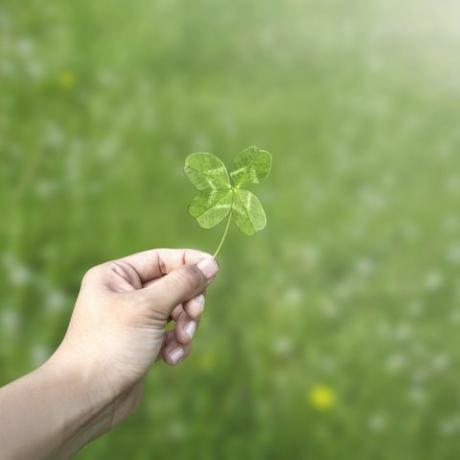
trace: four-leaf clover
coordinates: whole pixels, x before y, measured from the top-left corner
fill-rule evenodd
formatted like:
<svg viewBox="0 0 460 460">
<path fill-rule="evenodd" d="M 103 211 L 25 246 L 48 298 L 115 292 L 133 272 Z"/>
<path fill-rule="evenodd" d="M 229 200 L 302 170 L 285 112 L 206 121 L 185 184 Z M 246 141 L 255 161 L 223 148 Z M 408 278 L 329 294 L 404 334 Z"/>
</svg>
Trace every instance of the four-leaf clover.
<svg viewBox="0 0 460 460">
<path fill-rule="evenodd" d="M 248 186 L 259 183 L 269 176 L 271 168 L 271 153 L 252 146 L 239 153 L 234 160 L 233 170 L 229 174 L 223 162 L 215 155 L 204 152 L 192 153 L 185 160 L 185 173 L 191 182 L 200 193 L 191 201 L 188 209 L 191 216 L 195 218 L 201 227 L 209 229 L 217 225 L 228 217 L 227 224 L 220 243 L 214 255 L 215 257 L 220 250 L 228 232 L 232 216 L 235 215 L 235 223 L 242 232 L 247 235 L 252 235 L 266 226 L 266 214 L 260 201 L 256 195 L 245 188 Z"/>
</svg>

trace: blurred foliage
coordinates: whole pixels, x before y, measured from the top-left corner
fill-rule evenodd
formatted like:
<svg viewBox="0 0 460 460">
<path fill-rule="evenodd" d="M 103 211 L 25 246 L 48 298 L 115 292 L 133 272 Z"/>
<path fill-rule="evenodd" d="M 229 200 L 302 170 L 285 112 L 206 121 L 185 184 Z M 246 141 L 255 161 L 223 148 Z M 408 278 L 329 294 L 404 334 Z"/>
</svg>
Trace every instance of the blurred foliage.
<svg viewBox="0 0 460 460">
<path fill-rule="evenodd" d="M 191 188 L 181 172 L 186 154 L 207 149 L 228 160 L 244 146 L 255 144 L 274 153 L 274 168 L 269 185 L 260 188 L 269 219 L 267 230 L 250 239 L 233 230 L 220 257 L 222 268 L 217 285 L 209 292 L 206 313 L 192 357 L 177 370 L 157 365 L 148 377 L 143 405 L 125 424 L 81 452 L 80 459 L 263 459 L 451 459 L 460 457 L 459 339 L 460 319 L 460 132 L 458 125 L 460 106 L 458 2 L 452 1 L 235 0 L 231 2 L 163 0 L 93 1 L 1 0 L 0 11 L 0 385 L 43 362 L 62 339 L 83 272 L 92 265 L 136 251 L 158 246 L 214 248 L 223 228 L 203 233 L 185 211 Z"/>
</svg>

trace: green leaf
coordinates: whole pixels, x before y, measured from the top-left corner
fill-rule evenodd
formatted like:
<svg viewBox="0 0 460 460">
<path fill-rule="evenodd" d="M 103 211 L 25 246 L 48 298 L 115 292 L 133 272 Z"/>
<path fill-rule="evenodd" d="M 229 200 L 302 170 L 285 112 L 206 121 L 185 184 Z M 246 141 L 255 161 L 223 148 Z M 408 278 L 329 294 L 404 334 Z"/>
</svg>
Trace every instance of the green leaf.
<svg viewBox="0 0 460 460">
<path fill-rule="evenodd" d="M 253 184 L 258 184 L 268 177 L 271 169 L 271 164 L 272 158 L 270 153 L 264 150 L 259 149 L 254 146 L 252 146 L 238 154 L 234 161 L 235 168 L 230 174 L 235 186 L 238 187 L 242 187 Z"/>
<path fill-rule="evenodd" d="M 261 203 L 257 196 L 248 190 L 240 189 L 234 189 L 233 196 L 233 211 L 235 214 L 235 221 L 240 230 L 245 234 L 250 236 L 265 227 L 267 221 L 265 212 Z"/>
<path fill-rule="evenodd" d="M 200 152 L 191 154 L 186 158 L 185 165 L 185 173 L 193 185 L 200 191 L 207 190 L 217 190 L 230 189 L 231 186 L 227 170 L 223 162 L 216 156 L 210 153 Z"/>
<path fill-rule="evenodd" d="M 190 215 L 195 218 L 200 226 L 208 229 L 217 225 L 228 216 L 223 234 L 214 254 L 215 258 L 222 247 L 230 228 L 233 214 L 235 218 L 235 222 L 239 229 L 247 235 L 252 235 L 266 226 L 266 214 L 258 197 L 243 187 L 249 185 L 259 183 L 269 175 L 271 167 L 271 153 L 252 146 L 238 154 L 234 162 L 235 168 L 231 174 L 232 184 L 224 163 L 215 155 L 203 152 L 189 154 L 185 161 L 185 173 L 192 183 L 199 191 L 198 195 L 194 197 L 188 208 Z"/>
<path fill-rule="evenodd" d="M 230 189 L 226 190 L 215 190 L 201 191 L 192 201 L 189 206 L 189 214 L 196 219 L 201 227 L 206 228 L 212 228 L 221 222 L 230 212 L 232 205 L 233 191 Z"/>
</svg>

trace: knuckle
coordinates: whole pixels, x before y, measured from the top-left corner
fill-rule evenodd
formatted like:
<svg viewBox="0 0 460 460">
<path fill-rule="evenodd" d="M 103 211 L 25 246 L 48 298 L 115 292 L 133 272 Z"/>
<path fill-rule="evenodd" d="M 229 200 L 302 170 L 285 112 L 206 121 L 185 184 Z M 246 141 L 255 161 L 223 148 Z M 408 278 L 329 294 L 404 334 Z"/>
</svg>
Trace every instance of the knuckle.
<svg viewBox="0 0 460 460">
<path fill-rule="evenodd" d="M 86 283 L 94 279 L 100 271 L 100 266 L 98 265 L 99 266 L 94 266 L 88 269 L 84 275 L 83 278 L 82 282 L 85 283 Z"/>
</svg>

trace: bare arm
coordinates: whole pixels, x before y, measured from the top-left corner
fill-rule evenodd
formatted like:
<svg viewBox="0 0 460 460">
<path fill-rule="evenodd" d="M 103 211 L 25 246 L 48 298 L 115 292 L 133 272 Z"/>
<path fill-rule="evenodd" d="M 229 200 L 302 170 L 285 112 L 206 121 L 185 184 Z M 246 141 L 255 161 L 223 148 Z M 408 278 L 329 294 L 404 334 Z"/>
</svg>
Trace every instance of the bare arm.
<svg viewBox="0 0 460 460">
<path fill-rule="evenodd" d="M 0 442 L 2 459 L 59 459 L 68 458 L 88 442 L 106 432 L 126 418 L 140 401 L 145 374 L 156 360 L 162 359 L 170 365 L 176 365 L 190 353 L 192 339 L 199 322 L 204 303 L 203 293 L 219 269 L 214 259 L 206 253 L 190 250 L 163 250 L 148 251 L 103 264 L 90 270 L 84 278 L 68 330 L 60 347 L 43 366 L 0 390 Z M 171 319 L 176 322 L 174 330 L 165 333 L 165 325 Z"/>
</svg>

